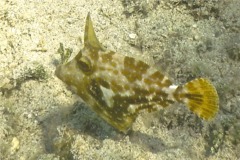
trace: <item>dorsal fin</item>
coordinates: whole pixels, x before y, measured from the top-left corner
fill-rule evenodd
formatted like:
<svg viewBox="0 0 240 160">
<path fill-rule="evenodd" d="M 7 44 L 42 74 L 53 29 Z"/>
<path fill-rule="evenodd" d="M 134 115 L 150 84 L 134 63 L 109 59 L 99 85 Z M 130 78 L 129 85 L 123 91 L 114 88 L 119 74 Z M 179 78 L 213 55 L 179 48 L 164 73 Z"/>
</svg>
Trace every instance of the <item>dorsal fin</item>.
<svg viewBox="0 0 240 160">
<path fill-rule="evenodd" d="M 84 46 L 87 48 L 93 48 L 99 50 L 104 50 L 104 48 L 100 43 L 96 36 L 93 26 L 90 15 L 90 13 L 88 13 L 86 20 L 85 28 L 84 41 Z"/>
</svg>

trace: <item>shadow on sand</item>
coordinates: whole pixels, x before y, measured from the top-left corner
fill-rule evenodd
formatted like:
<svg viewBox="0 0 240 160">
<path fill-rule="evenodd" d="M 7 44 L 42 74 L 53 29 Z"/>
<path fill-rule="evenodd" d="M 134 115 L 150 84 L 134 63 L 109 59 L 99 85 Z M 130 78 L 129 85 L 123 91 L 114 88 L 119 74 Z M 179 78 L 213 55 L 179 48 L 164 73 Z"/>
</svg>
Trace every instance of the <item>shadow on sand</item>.
<svg viewBox="0 0 240 160">
<path fill-rule="evenodd" d="M 129 136 L 129 140 L 133 143 L 141 146 L 144 150 L 149 151 L 154 153 L 164 151 L 167 147 L 165 145 L 163 140 L 137 131 L 131 131 L 126 135 L 119 132 L 109 125 L 103 120 L 95 113 L 83 103 L 77 102 L 70 107 L 63 107 L 59 109 L 54 110 L 39 121 L 43 132 L 44 139 L 43 143 L 45 147 L 46 153 L 52 153 L 57 155 L 63 159 L 74 159 L 71 150 L 71 146 L 73 142 L 76 135 L 89 135 L 95 139 L 101 142 L 106 139 L 111 139 L 115 141 L 118 141 L 122 139 L 126 136 Z"/>
</svg>

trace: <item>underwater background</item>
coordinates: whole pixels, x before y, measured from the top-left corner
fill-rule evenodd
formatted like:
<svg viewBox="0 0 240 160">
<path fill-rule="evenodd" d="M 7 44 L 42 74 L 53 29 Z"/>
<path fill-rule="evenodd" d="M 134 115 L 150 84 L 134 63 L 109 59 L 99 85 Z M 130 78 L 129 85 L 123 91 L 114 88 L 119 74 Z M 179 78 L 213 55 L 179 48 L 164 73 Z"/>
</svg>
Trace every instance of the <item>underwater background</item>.
<svg viewBox="0 0 240 160">
<path fill-rule="evenodd" d="M 18 159 L 22 160 L 37 159 L 41 160 L 64 159 L 111 159 L 115 160 L 168 159 L 240 159 L 240 154 L 240 17 L 240 0 L 196 0 L 192 1 L 182 0 L 71 0 L 37 0 L 33 1 L 19 0 L 0 0 L 0 9 L 0 159 L 7 160 Z M 131 130 L 126 136 L 110 126 L 95 113 L 75 94 L 63 83 L 54 74 L 56 67 L 60 62 L 60 49 L 74 57 L 83 46 L 85 18 L 90 11 L 97 37 L 105 48 L 130 56 L 141 55 L 147 61 L 169 76 L 174 83 L 181 84 L 198 77 L 204 77 L 210 79 L 216 88 L 220 99 L 219 111 L 215 119 L 209 122 L 202 120 L 193 114 L 183 105 L 176 104 L 152 113 L 140 113 Z"/>
</svg>

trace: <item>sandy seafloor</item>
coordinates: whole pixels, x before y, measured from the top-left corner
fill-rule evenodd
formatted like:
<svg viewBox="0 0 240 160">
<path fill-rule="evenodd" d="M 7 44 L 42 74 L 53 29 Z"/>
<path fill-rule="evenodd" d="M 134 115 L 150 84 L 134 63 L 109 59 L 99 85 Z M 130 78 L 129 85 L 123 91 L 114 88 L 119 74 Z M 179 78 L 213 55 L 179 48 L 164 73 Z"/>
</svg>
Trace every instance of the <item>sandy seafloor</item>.
<svg viewBox="0 0 240 160">
<path fill-rule="evenodd" d="M 210 1 L 198 0 L 194 1 L 176 0 L 61 0 L 0 0 L 0 160 L 64 159 L 68 160 L 75 159 L 119 160 L 164 159 L 240 159 L 240 33 L 240 0 L 214 0 Z M 88 12 L 90 12 L 98 38 L 105 47 L 120 53 L 133 56 L 140 55 L 166 73 L 177 84 L 181 84 L 198 77 L 205 77 L 211 80 L 216 87 L 220 100 L 220 109 L 215 119 L 210 122 L 203 121 L 193 114 L 183 105 L 177 104 L 153 113 L 142 113 L 135 122 L 130 133 L 126 135 L 120 133 L 102 120 L 93 112 L 63 83 L 54 75 L 54 71 L 60 60 L 60 56 L 57 52 L 61 42 L 65 48 L 73 49 L 72 58 L 83 46 L 83 39 L 85 20 Z"/>
</svg>

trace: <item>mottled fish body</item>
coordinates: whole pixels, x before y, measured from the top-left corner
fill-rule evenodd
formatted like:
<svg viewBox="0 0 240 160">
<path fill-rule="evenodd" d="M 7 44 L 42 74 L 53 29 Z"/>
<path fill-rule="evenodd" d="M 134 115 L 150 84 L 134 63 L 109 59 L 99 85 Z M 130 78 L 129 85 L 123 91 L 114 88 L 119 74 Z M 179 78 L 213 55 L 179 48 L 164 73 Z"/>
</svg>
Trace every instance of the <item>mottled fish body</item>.
<svg viewBox="0 0 240 160">
<path fill-rule="evenodd" d="M 126 133 L 131 127 L 136 118 L 141 111 L 146 110 L 149 112 L 156 111 L 162 107 L 166 107 L 175 102 L 184 103 L 189 109 L 200 117 L 207 120 L 212 119 L 216 114 L 218 110 L 218 96 L 214 87 L 209 80 L 202 78 L 195 79 L 181 86 L 173 85 L 169 79 L 154 67 L 149 65 L 142 61 L 110 51 L 104 49 L 96 37 L 90 17 L 89 13 L 86 20 L 84 40 L 84 48 L 78 53 L 74 59 L 67 63 L 58 66 L 56 70 L 56 76 L 64 82 L 72 87 L 88 106 L 111 125 L 120 131 Z"/>
</svg>

